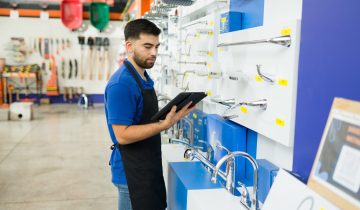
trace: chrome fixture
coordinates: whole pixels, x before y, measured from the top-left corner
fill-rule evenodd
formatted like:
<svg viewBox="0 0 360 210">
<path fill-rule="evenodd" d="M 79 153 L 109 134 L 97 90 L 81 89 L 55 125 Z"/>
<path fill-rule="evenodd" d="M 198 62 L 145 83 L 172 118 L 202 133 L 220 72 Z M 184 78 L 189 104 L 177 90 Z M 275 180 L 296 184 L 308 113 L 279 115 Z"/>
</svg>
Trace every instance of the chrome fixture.
<svg viewBox="0 0 360 210">
<path fill-rule="evenodd" d="M 185 117 L 181 119 L 180 124 L 180 128 L 182 132 L 182 135 L 178 137 L 180 137 L 180 139 L 184 138 L 183 135 L 184 126 L 183 122 L 185 122 L 189 125 L 190 129 L 190 133 L 189 142 L 192 146 L 194 143 L 194 126 L 192 121 L 186 117 Z"/>
<path fill-rule="evenodd" d="M 200 146 L 203 152 L 204 150 L 205 149 L 207 155 L 206 158 L 208 161 L 212 161 L 214 156 L 214 152 L 213 148 L 207 141 L 199 140 L 198 139 L 198 143 L 205 145 L 205 147 L 204 146 Z"/>
<path fill-rule="evenodd" d="M 233 166 L 232 168 L 233 163 L 230 159 L 227 163 L 226 171 L 225 173 L 219 169 L 217 169 L 217 171 L 216 175 L 219 175 L 222 179 L 226 181 L 225 185 L 227 191 L 233 194 L 233 193 L 235 189 L 233 189 L 234 184 L 233 181 Z M 214 171 L 217 168 L 213 164 L 200 153 L 197 151 L 193 149 L 189 148 L 190 149 L 186 149 L 184 153 L 184 158 L 187 159 L 192 159 L 196 158 L 197 159 L 201 162 L 210 170 Z"/>
<path fill-rule="evenodd" d="M 227 160 L 226 167 L 226 171 L 227 177 L 226 182 L 226 186 L 225 186 L 228 191 L 232 190 L 231 191 L 232 194 L 235 195 L 235 184 L 234 186 L 235 180 L 235 158 L 230 158 Z M 227 155 L 231 154 L 231 151 L 225 147 L 218 141 L 216 143 L 216 148 L 224 150 L 227 152 Z"/>
<path fill-rule="evenodd" d="M 261 65 L 256 65 L 257 69 L 258 76 L 265 81 L 270 83 L 274 83 L 275 81 L 272 79 L 268 77 L 261 73 Z"/>
<path fill-rule="evenodd" d="M 211 181 L 216 184 L 217 178 L 218 173 L 220 177 L 222 177 L 220 168 L 222 164 L 226 161 L 227 165 L 228 164 L 228 160 L 232 160 L 236 157 L 239 156 L 243 157 L 249 161 L 250 161 L 254 171 L 253 182 L 254 182 L 253 187 L 253 195 L 251 199 L 251 203 L 250 207 L 247 203 L 244 203 L 241 199 L 241 204 L 245 206 L 247 209 L 258 210 L 258 201 L 257 197 L 258 185 L 258 165 L 256 161 L 252 156 L 247 153 L 239 151 L 236 151 L 226 155 L 222 158 L 221 158 L 213 169 L 213 171 Z"/>
<path fill-rule="evenodd" d="M 172 5 L 185 6 L 190 6 L 196 2 L 196 0 L 162 0 L 163 3 Z"/>
<path fill-rule="evenodd" d="M 235 105 L 235 99 L 231 98 L 233 99 L 220 100 L 222 99 L 214 98 L 209 99 L 213 102 L 221 104 L 228 107 L 229 109 Z"/>
<path fill-rule="evenodd" d="M 187 25 L 181 27 L 180 29 L 184 29 L 194 25 L 198 25 L 199 24 L 204 25 L 202 24 L 206 25 L 207 23 L 206 19 L 205 21 L 199 21 L 191 23 Z"/>
<path fill-rule="evenodd" d="M 286 47 L 290 47 L 291 45 L 291 38 L 288 34 L 287 36 L 283 36 L 277 37 L 270 39 L 265 39 L 250 41 L 239 42 L 231 43 L 221 43 L 216 46 L 218 47 L 230 46 L 241 45 L 259 44 L 261 43 L 269 43 L 278 45 Z"/>
<path fill-rule="evenodd" d="M 184 64 L 188 64 L 201 65 L 205 65 L 206 67 L 207 63 L 206 61 L 204 62 L 199 62 L 185 61 L 180 61 L 177 63 Z"/>
<path fill-rule="evenodd" d="M 265 111 L 267 108 L 267 100 L 265 99 L 260 99 L 262 100 L 258 100 L 249 102 L 241 102 L 229 108 L 228 110 L 234 109 L 241 106 L 247 106 L 256 107 L 260 108 L 260 109 Z"/>
</svg>

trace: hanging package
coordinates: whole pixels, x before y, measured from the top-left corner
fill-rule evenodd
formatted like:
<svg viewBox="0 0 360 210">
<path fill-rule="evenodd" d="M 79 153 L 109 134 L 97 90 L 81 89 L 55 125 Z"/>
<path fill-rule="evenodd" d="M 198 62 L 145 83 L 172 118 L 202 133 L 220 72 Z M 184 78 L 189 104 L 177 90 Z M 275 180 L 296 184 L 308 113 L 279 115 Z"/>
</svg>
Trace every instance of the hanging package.
<svg viewBox="0 0 360 210">
<path fill-rule="evenodd" d="M 73 30 L 81 26 L 83 19 L 83 6 L 81 2 L 81 0 L 63 0 L 61 3 L 61 19 L 64 25 L 68 28 L 72 30 Z"/>
<path fill-rule="evenodd" d="M 91 25 L 92 25 L 96 28 L 101 31 L 106 27 L 109 21 L 109 5 L 103 2 L 94 2 L 90 4 L 90 19 Z"/>
</svg>

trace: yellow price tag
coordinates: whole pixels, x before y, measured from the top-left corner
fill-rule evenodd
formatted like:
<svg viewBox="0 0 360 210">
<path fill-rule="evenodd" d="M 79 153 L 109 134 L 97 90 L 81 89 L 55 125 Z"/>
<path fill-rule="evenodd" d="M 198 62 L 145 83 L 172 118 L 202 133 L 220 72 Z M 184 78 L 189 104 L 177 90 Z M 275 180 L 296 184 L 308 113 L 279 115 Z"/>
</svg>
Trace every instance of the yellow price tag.
<svg viewBox="0 0 360 210">
<path fill-rule="evenodd" d="M 208 32 L 209 36 L 213 36 L 213 31 L 209 31 L 211 32 Z"/>
<path fill-rule="evenodd" d="M 214 24 L 214 21 L 210 21 L 209 24 L 211 26 L 215 25 Z"/>
<path fill-rule="evenodd" d="M 281 35 L 284 36 L 289 36 L 291 33 L 291 29 L 289 28 L 285 28 L 281 30 Z"/>
<path fill-rule="evenodd" d="M 208 78 L 209 81 L 211 79 L 211 75 L 209 73 Z"/>
<path fill-rule="evenodd" d="M 221 22 L 224 23 L 228 20 L 226 19 L 228 18 L 224 17 L 222 19 L 221 17 Z"/>
<path fill-rule="evenodd" d="M 223 48 L 218 48 L 219 53 L 220 52 L 223 52 Z"/>
<path fill-rule="evenodd" d="M 208 91 L 207 94 L 208 96 L 212 96 L 212 92 L 210 91 Z"/>
<path fill-rule="evenodd" d="M 207 67 L 211 67 L 211 64 L 209 63 L 207 63 Z"/>
<path fill-rule="evenodd" d="M 256 75 L 255 80 L 258 82 L 262 82 L 264 80 L 258 75 Z"/>
<path fill-rule="evenodd" d="M 206 54 L 211 57 L 213 56 L 213 52 L 211 51 L 210 51 Z"/>
<path fill-rule="evenodd" d="M 197 119 L 197 114 L 195 113 L 193 113 L 193 118 L 196 119 Z"/>
<path fill-rule="evenodd" d="M 285 121 L 279 118 L 276 118 L 276 125 L 283 127 L 285 126 Z"/>
<path fill-rule="evenodd" d="M 283 79 L 279 79 L 278 82 L 279 85 L 282 86 L 288 86 L 288 80 Z"/>
<path fill-rule="evenodd" d="M 241 112 L 245 113 L 249 112 L 248 111 L 247 107 L 243 106 L 241 106 L 240 109 Z"/>
</svg>

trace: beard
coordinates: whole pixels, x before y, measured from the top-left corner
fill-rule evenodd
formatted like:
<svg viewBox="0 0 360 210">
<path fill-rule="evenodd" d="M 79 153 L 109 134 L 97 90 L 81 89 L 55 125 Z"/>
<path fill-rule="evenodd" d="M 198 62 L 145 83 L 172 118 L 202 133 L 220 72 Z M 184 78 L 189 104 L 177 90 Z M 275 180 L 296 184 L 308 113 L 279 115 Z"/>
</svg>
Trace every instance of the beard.
<svg viewBox="0 0 360 210">
<path fill-rule="evenodd" d="M 144 60 L 140 58 L 140 55 L 139 57 L 135 51 L 134 54 L 134 55 L 133 59 L 136 64 L 140 67 L 144 69 L 149 69 L 153 67 L 155 63 L 155 61 L 153 62 L 148 62 L 148 60 L 146 59 Z M 155 59 L 156 61 L 156 58 Z"/>
</svg>

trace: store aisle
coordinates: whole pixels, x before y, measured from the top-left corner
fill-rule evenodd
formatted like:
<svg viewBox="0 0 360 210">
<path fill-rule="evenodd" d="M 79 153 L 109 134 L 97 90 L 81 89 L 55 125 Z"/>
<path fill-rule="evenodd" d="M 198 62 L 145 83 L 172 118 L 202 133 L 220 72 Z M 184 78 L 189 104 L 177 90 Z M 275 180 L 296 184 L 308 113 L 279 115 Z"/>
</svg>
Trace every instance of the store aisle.
<svg viewBox="0 0 360 210">
<path fill-rule="evenodd" d="M 0 209 L 9 210 L 21 209 L 34 210 L 91 209 L 116 209 L 117 203 L 117 192 L 111 183 L 108 162 L 110 140 L 106 126 L 104 112 L 102 106 L 87 110 L 80 109 L 75 105 L 54 105 L 48 106 L 35 107 L 35 119 L 31 121 L 17 122 L 12 121 L 0 122 Z"/>
</svg>

